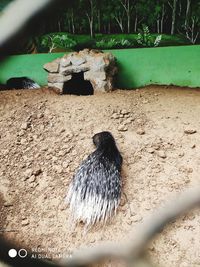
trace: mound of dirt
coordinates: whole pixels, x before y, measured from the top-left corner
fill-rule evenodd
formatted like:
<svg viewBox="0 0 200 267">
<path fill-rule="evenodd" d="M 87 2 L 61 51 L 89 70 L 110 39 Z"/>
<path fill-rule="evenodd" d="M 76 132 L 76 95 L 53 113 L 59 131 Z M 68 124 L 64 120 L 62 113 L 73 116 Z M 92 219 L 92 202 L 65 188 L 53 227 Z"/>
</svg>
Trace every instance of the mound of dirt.
<svg viewBox="0 0 200 267">
<path fill-rule="evenodd" d="M 29 249 L 32 253 L 37 252 L 56 260 L 58 254 L 62 257 L 67 257 L 75 250 L 81 247 L 90 246 L 106 241 L 121 242 L 135 226 L 141 223 L 146 216 L 165 203 L 169 197 L 190 187 L 200 184 L 199 168 L 200 162 L 200 123 L 199 119 L 200 109 L 200 96 L 199 91 L 180 88 L 156 87 L 153 86 L 134 91 L 126 90 L 117 90 L 111 93 L 88 96 L 58 95 L 45 89 L 0 91 L 0 177 L 1 181 L 0 194 L 0 229 L 6 229 L 1 233 L 8 239 L 17 242 L 24 248 Z M 94 149 L 91 138 L 95 133 L 106 130 L 112 132 L 124 160 L 123 165 L 123 195 L 117 214 L 112 221 L 103 227 L 95 227 L 85 234 L 83 225 L 73 226 L 70 220 L 69 210 L 64 201 L 68 186 L 77 167 Z M 152 243 L 149 247 L 149 254 L 153 261 L 163 266 L 200 266 L 200 214 L 198 210 L 185 215 L 168 226 Z"/>
</svg>

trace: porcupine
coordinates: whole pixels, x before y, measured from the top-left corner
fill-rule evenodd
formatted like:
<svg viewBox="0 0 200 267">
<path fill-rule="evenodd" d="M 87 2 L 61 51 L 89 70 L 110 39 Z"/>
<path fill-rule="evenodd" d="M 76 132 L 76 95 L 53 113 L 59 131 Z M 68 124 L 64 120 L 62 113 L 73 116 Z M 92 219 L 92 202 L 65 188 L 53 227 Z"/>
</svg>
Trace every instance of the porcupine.
<svg viewBox="0 0 200 267">
<path fill-rule="evenodd" d="M 8 79 L 6 83 L 7 89 L 36 89 L 41 87 L 36 83 L 36 82 L 31 79 L 27 77 L 15 77 Z"/>
<path fill-rule="evenodd" d="M 73 220 L 85 222 L 86 226 L 91 226 L 98 222 L 104 223 L 114 214 L 115 214 L 121 198 L 121 168 L 123 159 L 116 145 L 115 140 L 110 132 L 105 131 L 96 134 L 92 137 L 94 145 L 96 146 L 96 150 L 85 159 L 77 170 L 70 185 L 66 200 L 70 205 L 70 209 L 73 214 Z"/>
</svg>

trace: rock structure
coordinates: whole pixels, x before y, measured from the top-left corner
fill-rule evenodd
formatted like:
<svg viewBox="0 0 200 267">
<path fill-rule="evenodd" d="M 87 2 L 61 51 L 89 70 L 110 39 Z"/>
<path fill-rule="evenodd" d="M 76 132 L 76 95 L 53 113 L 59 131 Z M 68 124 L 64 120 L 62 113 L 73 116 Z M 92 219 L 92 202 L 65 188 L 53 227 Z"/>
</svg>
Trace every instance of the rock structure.
<svg viewBox="0 0 200 267">
<path fill-rule="evenodd" d="M 92 85 L 95 92 L 108 92 L 113 90 L 113 85 L 115 74 L 117 73 L 117 69 L 115 57 L 110 53 L 104 53 L 98 50 L 93 50 L 85 49 L 78 52 L 73 52 L 63 56 L 64 57 L 56 59 L 53 61 L 45 64 L 44 68 L 48 73 L 48 86 L 51 87 L 58 88 L 61 95 L 63 92 L 64 83 L 68 81 L 72 78 L 72 74 L 82 72 L 84 73 L 84 80 L 90 81 Z"/>
</svg>

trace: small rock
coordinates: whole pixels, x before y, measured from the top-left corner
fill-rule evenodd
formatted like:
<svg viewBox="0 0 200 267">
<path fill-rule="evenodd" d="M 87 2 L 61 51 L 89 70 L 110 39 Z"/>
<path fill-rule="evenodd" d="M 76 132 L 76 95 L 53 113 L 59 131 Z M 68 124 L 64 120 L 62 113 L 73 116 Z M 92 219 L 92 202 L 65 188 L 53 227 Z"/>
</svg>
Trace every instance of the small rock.
<svg viewBox="0 0 200 267">
<path fill-rule="evenodd" d="M 130 113 L 130 112 L 124 109 L 119 112 L 123 115 L 125 115 Z"/>
<path fill-rule="evenodd" d="M 143 124 L 143 120 L 140 118 L 139 117 L 136 121 L 136 123 L 140 125 Z"/>
<path fill-rule="evenodd" d="M 114 113 L 111 117 L 113 119 L 119 119 L 120 118 L 118 114 Z"/>
<path fill-rule="evenodd" d="M 187 170 L 188 173 L 193 173 L 193 168 L 189 167 Z"/>
<path fill-rule="evenodd" d="M 27 140 L 24 138 L 23 137 L 20 141 L 20 145 L 21 144 L 23 145 L 27 143 Z"/>
<path fill-rule="evenodd" d="M 43 125 L 42 123 L 39 128 L 40 131 L 44 131 L 45 127 L 44 123 Z M 51 127 L 51 123 L 49 123 L 50 128 Z"/>
<path fill-rule="evenodd" d="M 35 154 L 35 158 L 38 159 L 41 155 L 42 154 L 39 153 Z"/>
<path fill-rule="evenodd" d="M 185 129 L 184 132 L 186 134 L 193 134 L 197 132 L 195 129 Z"/>
<path fill-rule="evenodd" d="M 62 163 L 62 166 L 64 169 L 68 167 L 69 166 L 69 162 L 66 162 L 66 161 Z"/>
<path fill-rule="evenodd" d="M 187 176 L 184 180 L 185 185 L 186 184 L 190 183 L 190 180 Z"/>
<path fill-rule="evenodd" d="M 146 204 L 145 209 L 146 210 L 151 210 L 151 208 L 152 208 L 150 204 Z"/>
<path fill-rule="evenodd" d="M 181 152 L 177 155 L 182 158 L 185 154 L 184 152 Z"/>
<path fill-rule="evenodd" d="M 65 156 L 67 153 L 68 152 L 64 150 L 60 150 L 62 151 L 59 151 L 58 156 L 61 157 Z"/>
<path fill-rule="evenodd" d="M 128 219 L 127 222 L 128 225 L 131 225 L 132 224 L 132 220 L 130 219 Z"/>
<path fill-rule="evenodd" d="M 54 162 L 58 161 L 58 157 L 56 156 L 52 156 L 52 161 Z"/>
<path fill-rule="evenodd" d="M 26 130 L 28 129 L 29 125 L 29 123 L 25 122 L 21 125 L 21 129 Z"/>
<path fill-rule="evenodd" d="M 156 187 L 157 185 L 157 183 L 155 179 L 151 179 L 153 180 L 150 180 L 150 184 L 151 186 Z"/>
<path fill-rule="evenodd" d="M 41 151 L 47 151 L 48 150 L 48 146 L 44 145 L 45 146 L 41 147 Z"/>
<path fill-rule="evenodd" d="M 29 136 L 29 137 L 28 141 L 31 142 L 33 141 L 33 136 Z"/>
<path fill-rule="evenodd" d="M 78 156 L 77 155 L 77 151 L 76 150 L 72 150 L 71 155 L 74 157 Z"/>
<path fill-rule="evenodd" d="M 42 172 L 41 168 L 39 168 L 37 169 L 32 173 L 36 176 L 37 176 L 42 173 Z"/>
<path fill-rule="evenodd" d="M 19 130 L 18 136 L 20 136 L 20 137 L 24 135 L 25 133 L 22 129 L 20 132 Z"/>
<path fill-rule="evenodd" d="M 138 128 L 136 131 L 137 134 L 140 135 L 144 135 L 145 134 L 145 130 L 141 128 Z"/>
<path fill-rule="evenodd" d="M 8 149 L 4 149 L 2 150 L 1 151 L 2 155 L 8 155 L 9 154 L 9 150 Z"/>
<path fill-rule="evenodd" d="M 159 168 L 155 168 L 154 171 L 156 173 L 160 173 L 161 171 L 161 169 Z"/>
<path fill-rule="evenodd" d="M 181 172 L 186 173 L 187 172 L 187 168 L 184 166 L 180 166 L 179 168 L 179 172 L 180 170 Z"/>
<path fill-rule="evenodd" d="M 59 165 L 54 165 L 53 168 L 57 173 L 61 174 L 63 171 L 63 167 Z"/>
<path fill-rule="evenodd" d="M 27 219 L 23 219 L 25 220 L 22 220 L 21 224 L 22 226 L 26 226 L 29 225 L 29 220 Z"/>
<path fill-rule="evenodd" d="M 152 154 L 156 151 L 151 147 L 150 147 L 146 149 L 147 152 L 151 154 Z"/>
<path fill-rule="evenodd" d="M 26 122 L 30 122 L 32 119 L 32 115 L 30 115 L 26 118 Z"/>
<path fill-rule="evenodd" d="M 161 158 L 165 159 L 167 157 L 165 151 L 159 150 L 161 151 L 157 151 L 157 155 Z"/>
<path fill-rule="evenodd" d="M 28 169 L 23 173 L 24 175 L 24 180 L 29 179 L 27 178 L 31 177 L 32 173 L 33 175 L 33 170 L 32 169 Z"/>
<path fill-rule="evenodd" d="M 126 118 L 130 118 L 131 114 L 130 116 L 130 112 L 129 114 L 125 114 L 124 117 Z"/>
<path fill-rule="evenodd" d="M 13 203 L 11 201 L 7 200 L 4 202 L 4 207 L 9 207 L 13 206 Z"/>
<path fill-rule="evenodd" d="M 126 121 L 125 119 L 123 123 L 125 124 L 129 124 L 133 121 L 132 120 L 131 118 L 127 118 Z"/>
<path fill-rule="evenodd" d="M 135 216 L 138 214 L 135 212 L 136 208 L 134 205 L 130 205 L 130 216 L 133 217 L 131 216 Z"/>
<path fill-rule="evenodd" d="M 42 118 L 43 116 L 44 118 L 44 114 L 43 113 L 39 113 L 37 116 L 38 119 Z"/>
<path fill-rule="evenodd" d="M 121 125 L 118 127 L 118 131 L 127 131 L 128 129 L 125 125 Z"/>
<path fill-rule="evenodd" d="M 131 217 L 131 220 L 134 222 L 138 222 L 142 221 L 143 217 L 142 219 L 142 216 L 136 214 L 136 215 Z"/>
<path fill-rule="evenodd" d="M 45 104 L 43 103 L 39 105 L 38 108 L 40 110 L 45 107 Z"/>
<path fill-rule="evenodd" d="M 194 144 L 190 147 L 193 149 L 196 147 L 196 144 Z"/>
<path fill-rule="evenodd" d="M 33 175 L 27 180 L 31 183 L 35 182 L 36 178 L 35 175 Z"/>
</svg>

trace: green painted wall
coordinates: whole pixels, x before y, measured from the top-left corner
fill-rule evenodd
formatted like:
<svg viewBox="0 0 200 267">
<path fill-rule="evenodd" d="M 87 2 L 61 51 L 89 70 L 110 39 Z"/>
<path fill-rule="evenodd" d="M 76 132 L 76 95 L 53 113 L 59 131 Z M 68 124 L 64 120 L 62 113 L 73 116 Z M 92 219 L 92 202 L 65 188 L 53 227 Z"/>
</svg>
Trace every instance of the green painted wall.
<svg viewBox="0 0 200 267">
<path fill-rule="evenodd" d="M 46 63 L 51 61 L 63 55 L 63 53 L 55 53 L 50 54 L 36 54 L 20 55 L 7 57 L 4 61 L 0 63 L 0 83 L 3 84 L 7 81 L 6 80 L 12 77 L 28 76 L 41 85 L 46 85 L 47 83 L 47 72 L 43 69 L 43 65 Z"/>
<path fill-rule="evenodd" d="M 188 46 L 153 48 L 121 50 L 115 50 L 111 51 L 118 61 L 119 65 L 119 70 L 118 83 L 121 88 L 141 87 L 142 86 L 152 84 L 164 84 L 168 85 L 171 84 L 181 86 L 200 87 L 200 45 L 194 46 Z"/>
<path fill-rule="evenodd" d="M 118 88 L 135 88 L 151 84 L 164 84 L 168 85 L 171 84 L 181 86 L 200 87 L 200 45 L 194 46 L 167 47 L 157 48 L 130 49 L 116 50 L 105 50 L 112 53 L 117 59 L 119 70 L 117 85 Z M 61 57 L 64 53 L 56 53 L 54 54 L 42 54 L 28 55 L 12 56 L 0 63 L 0 83 L 5 83 L 6 80 L 11 77 L 23 76 L 27 76 L 33 79 L 40 84 L 43 85 L 47 84 L 47 73 L 44 71 L 42 66 L 46 63 L 51 61 L 56 58 Z"/>
</svg>

